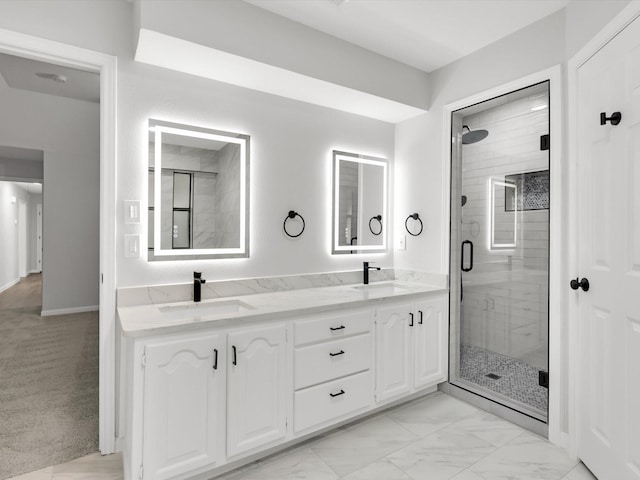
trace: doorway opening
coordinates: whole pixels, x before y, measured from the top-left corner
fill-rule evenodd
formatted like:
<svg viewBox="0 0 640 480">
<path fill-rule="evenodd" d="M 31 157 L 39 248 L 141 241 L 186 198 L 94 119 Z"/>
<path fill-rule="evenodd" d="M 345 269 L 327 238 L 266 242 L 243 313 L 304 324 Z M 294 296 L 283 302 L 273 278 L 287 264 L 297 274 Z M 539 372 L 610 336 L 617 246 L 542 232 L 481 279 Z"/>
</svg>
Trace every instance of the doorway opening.
<svg viewBox="0 0 640 480">
<path fill-rule="evenodd" d="M 543 423 L 547 423 L 549 408 L 549 302 L 550 180 L 550 82 L 544 81 L 452 112 L 451 192 L 450 255 L 450 384 L 518 412 Z"/>
<path fill-rule="evenodd" d="M 100 345 L 99 339 L 100 175 L 100 74 L 0 52 L 0 97 L 5 108 L 1 117 L 0 154 L 4 179 L 17 180 L 0 187 L 0 191 L 10 189 L 13 206 L 7 218 L 1 218 L 3 235 L 11 235 L 11 252 L 6 252 L 7 242 L 0 242 L 0 255 L 6 254 L 15 284 L 0 293 L 0 429 L 0 478 L 7 478 L 71 460 L 97 451 L 99 446 L 99 373 Z M 29 152 L 39 152 L 39 158 L 29 158 Z"/>
</svg>

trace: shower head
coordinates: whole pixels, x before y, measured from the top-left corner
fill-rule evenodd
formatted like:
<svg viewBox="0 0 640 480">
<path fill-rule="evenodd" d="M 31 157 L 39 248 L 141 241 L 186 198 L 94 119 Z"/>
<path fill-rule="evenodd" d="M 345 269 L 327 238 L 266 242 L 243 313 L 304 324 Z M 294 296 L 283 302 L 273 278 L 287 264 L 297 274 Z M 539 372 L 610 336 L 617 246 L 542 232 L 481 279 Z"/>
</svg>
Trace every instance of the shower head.
<svg viewBox="0 0 640 480">
<path fill-rule="evenodd" d="M 489 134 L 487 130 L 471 130 L 467 125 L 463 125 L 463 133 L 466 128 L 467 132 L 462 134 L 462 144 L 471 144 L 476 143 L 486 138 Z"/>
</svg>

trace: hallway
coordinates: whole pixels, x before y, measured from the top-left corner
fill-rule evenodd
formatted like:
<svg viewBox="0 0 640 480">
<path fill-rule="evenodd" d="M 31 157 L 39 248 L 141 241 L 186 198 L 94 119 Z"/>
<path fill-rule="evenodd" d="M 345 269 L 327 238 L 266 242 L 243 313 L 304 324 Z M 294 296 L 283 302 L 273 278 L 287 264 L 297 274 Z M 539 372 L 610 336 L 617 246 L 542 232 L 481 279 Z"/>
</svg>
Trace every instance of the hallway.
<svg viewBox="0 0 640 480">
<path fill-rule="evenodd" d="M 98 446 L 98 312 L 41 317 L 41 274 L 32 274 L 11 288 L 0 294 L 0 480 L 22 473 L 65 462 L 96 451 Z"/>
</svg>

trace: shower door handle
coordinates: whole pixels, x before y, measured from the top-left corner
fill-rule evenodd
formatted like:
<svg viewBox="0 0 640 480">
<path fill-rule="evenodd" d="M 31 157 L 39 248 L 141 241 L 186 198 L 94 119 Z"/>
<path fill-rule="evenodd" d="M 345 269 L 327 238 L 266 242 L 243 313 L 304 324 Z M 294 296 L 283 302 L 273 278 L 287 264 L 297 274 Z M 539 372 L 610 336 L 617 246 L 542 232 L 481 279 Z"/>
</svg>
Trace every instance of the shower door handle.
<svg viewBox="0 0 640 480">
<path fill-rule="evenodd" d="M 464 272 L 470 272 L 473 268 L 473 255 L 474 247 L 473 243 L 469 240 L 464 240 L 461 245 L 461 270 Z M 470 247 L 470 255 L 469 264 L 468 268 L 465 268 L 465 244 L 468 244 Z"/>
</svg>

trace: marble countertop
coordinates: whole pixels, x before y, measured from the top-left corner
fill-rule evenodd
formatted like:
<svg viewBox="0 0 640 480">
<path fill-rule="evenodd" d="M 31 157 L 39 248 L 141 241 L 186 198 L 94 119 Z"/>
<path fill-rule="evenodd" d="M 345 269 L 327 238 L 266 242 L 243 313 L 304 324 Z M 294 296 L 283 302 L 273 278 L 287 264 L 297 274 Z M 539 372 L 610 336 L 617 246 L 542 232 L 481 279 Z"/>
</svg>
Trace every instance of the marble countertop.
<svg viewBox="0 0 640 480">
<path fill-rule="evenodd" d="M 400 281 L 374 282 L 368 285 L 355 284 L 293 290 L 211 299 L 196 303 L 192 301 L 119 307 L 117 311 L 123 335 L 130 337 L 144 336 L 159 333 L 183 332 L 191 328 L 240 326 L 244 323 L 273 319 L 280 319 L 296 314 L 302 315 L 326 311 L 341 307 L 355 307 L 372 305 L 385 299 L 394 298 L 400 299 L 418 294 L 446 292 L 446 288 L 419 283 Z"/>
</svg>

